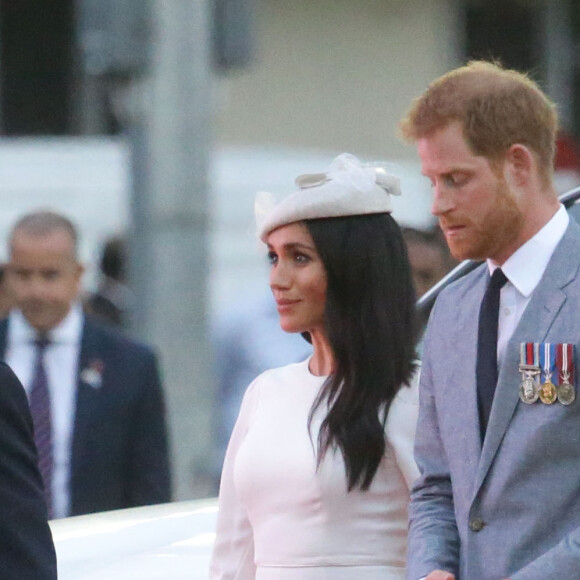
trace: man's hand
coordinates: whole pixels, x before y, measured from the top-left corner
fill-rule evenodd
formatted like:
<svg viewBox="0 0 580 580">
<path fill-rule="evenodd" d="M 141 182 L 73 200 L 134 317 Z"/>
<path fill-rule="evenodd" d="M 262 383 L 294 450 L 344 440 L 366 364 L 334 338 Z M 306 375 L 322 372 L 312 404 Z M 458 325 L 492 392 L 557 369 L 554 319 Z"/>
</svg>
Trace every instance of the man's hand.
<svg viewBox="0 0 580 580">
<path fill-rule="evenodd" d="M 455 580 L 455 575 L 446 571 L 439 570 L 435 570 L 428 574 L 428 576 L 424 579 L 427 580 Z"/>
</svg>

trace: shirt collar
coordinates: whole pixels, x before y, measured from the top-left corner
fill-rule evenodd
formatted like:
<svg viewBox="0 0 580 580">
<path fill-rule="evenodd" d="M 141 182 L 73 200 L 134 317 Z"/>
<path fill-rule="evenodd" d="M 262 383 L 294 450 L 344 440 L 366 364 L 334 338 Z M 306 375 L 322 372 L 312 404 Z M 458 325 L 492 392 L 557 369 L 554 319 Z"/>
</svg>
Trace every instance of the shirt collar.
<svg viewBox="0 0 580 580">
<path fill-rule="evenodd" d="M 82 330 L 83 320 L 83 313 L 81 304 L 77 302 L 73 304 L 69 312 L 63 320 L 55 327 L 48 332 L 48 337 L 51 342 L 62 344 L 74 344 L 79 342 Z M 28 322 L 25 317 L 19 309 L 13 309 L 9 315 L 9 334 L 11 343 L 33 343 L 38 333 Z"/>
<path fill-rule="evenodd" d="M 502 266 L 502 270 L 508 279 L 525 298 L 529 297 L 538 284 L 556 247 L 565 233 L 570 219 L 562 204 L 559 209 L 549 221 L 530 239 L 514 252 Z M 498 266 L 488 258 L 487 263 L 491 275 Z"/>
</svg>

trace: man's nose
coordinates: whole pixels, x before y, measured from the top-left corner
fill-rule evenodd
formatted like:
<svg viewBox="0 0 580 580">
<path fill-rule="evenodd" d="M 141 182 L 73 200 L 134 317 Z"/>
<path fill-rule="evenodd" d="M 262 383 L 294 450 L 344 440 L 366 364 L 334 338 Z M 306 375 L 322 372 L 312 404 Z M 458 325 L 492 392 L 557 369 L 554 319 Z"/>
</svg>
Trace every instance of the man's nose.
<svg viewBox="0 0 580 580">
<path fill-rule="evenodd" d="M 28 282 L 26 286 L 26 293 L 30 299 L 31 298 L 38 299 L 43 298 L 46 290 L 46 285 L 42 278 L 38 277 L 32 277 Z"/>
<path fill-rule="evenodd" d="M 431 208 L 431 212 L 433 215 L 438 217 L 451 211 L 455 206 L 455 202 L 451 192 L 441 184 L 437 184 L 432 187 L 433 197 Z"/>
</svg>

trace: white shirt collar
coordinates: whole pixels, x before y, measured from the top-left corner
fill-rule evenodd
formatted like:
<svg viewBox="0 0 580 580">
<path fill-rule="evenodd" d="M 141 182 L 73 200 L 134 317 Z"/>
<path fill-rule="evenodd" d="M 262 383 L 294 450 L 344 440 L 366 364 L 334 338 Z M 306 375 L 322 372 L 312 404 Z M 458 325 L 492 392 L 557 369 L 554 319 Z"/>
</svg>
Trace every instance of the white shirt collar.
<svg viewBox="0 0 580 580">
<path fill-rule="evenodd" d="M 549 221 L 530 239 L 514 252 L 502 266 L 502 270 L 508 279 L 523 296 L 527 298 L 531 295 L 538 284 L 556 247 L 565 233 L 570 219 L 562 204 L 559 209 Z M 487 263 L 491 275 L 498 266 L 488 258 Z"/>
<path fill-rule="evenodd" d="M 75 344 L 79 342 L 82 330 L 83 322 L 83 313 L 81 304 L 76 301 L 72 306 L 65 318 L 55 327 L 49 331 L 48 336 L 51 342 L 62 344 Z M 32 343 L 35 339 L 37 335 L 37 331 L 30 325 L 22 313 L 19 309 L 13 309 L 9 315 L 9 334 L 10 342 L 14 344 L 19 343 Z"/>
</svg>

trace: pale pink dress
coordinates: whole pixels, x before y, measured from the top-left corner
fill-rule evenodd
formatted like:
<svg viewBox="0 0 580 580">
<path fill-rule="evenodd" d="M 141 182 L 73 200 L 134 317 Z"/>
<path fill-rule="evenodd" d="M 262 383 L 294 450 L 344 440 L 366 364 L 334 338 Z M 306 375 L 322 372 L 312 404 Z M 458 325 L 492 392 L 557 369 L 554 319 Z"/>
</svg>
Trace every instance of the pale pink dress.
<svg viewBox="0 0 580 580">
<path fill-rule="evenodd" d="M 347 492 L 343 460 L 340 453 L 329 453 L 317 471 L 313 444 L 307 429 L 308 413 L 326 377 L 313 376 L 308 369 L 308 361 L 264 372 L 248 388 L 229 445 L 222 473 L 217 531 L 210 572 L 212 580 L 404 580 L 409 487 L 418 474 L 413 458 L 413 440 L 418 410 L 417 386 L 403 387 L 392 404 L 386 424 L 387 450 L 369 490 Z M 320 420 L 313 422 L 313 439 L 315 443 Z"/>
</svg>

